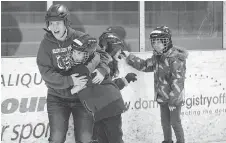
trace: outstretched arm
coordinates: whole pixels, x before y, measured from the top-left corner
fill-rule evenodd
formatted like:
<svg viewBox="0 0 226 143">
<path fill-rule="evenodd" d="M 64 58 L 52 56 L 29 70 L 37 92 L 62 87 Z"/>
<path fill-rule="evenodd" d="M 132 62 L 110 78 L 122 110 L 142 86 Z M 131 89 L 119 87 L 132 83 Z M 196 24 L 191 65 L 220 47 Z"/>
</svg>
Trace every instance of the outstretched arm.
<svg viewBox="0 0 226 143">
<path fill-rule="evenodd" d="M 117 85 L 120 90 L 121 90 L 125 87 L 132 81 L 133 81 L 133 82 L 137 80 L 137 76 L 136 78 L 137 75 L 134 73 L 128 73 L 125 77 L 114 79 L 113 82 Z"/>
<path fill-rule="evenodd" d="M 153 72 L 154 70 L 155 61 L 153 55 L 152 57 L 145 60 L 142 59 L 132 54 L 130 54 L 126 59 L 127 63 L 133 67 L 134 68 L 140 71 L 147 72 Z"/>
<path fill-rule="evenodd" d="M 119 89 L 120 90 L 121 90 L 126 86 L 128 85 L 128 81 L 123 77 L 124 78 L 118 78 L 113 80 L 113 81 L 117 86 Z"/>
</svg>

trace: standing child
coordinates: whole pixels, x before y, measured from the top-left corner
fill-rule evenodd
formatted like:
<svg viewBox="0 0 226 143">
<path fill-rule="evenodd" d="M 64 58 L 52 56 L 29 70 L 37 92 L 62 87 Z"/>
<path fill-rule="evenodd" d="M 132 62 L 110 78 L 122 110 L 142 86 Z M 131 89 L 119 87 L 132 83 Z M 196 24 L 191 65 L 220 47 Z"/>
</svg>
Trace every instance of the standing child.
<svg viewBox="0 0 226 143">
<path fill-rule="evenodd" d="M 94 126 L 94 139 L 97 138 L 98 142 L 99 143 L 123 143 L 123 139 L 122 138 L 123 134 L 122 127 L 122 121 L 121 114 L 125 111 L 125 107 L 124 102 L 122 97 L 120 97 L 120 98 L 111 103 L 107 106 L 101 109 L 100 111 L 96 112 L 95 117 L 96 118 Z M 122 48 L 123 50 L 124 45 L 120 38 L 115 33 L 111 32 L 104 32 L 99 38 L 99 46 L 103 49 L 112 57 L 112 61 L 109 64 L 110 70 L 110 74 L 109 78 L 112 80 L 113 77 L 113 84 L 114 82 L 116 86 L 117 84 L 118 91 L 122 89 L 126 86 L 132 81 L 134 81 L 133 82 L 137 80 L 136 75 L 135 73 L 128 73 L 126 76 L 121 78 L 117 78 L 119 73 L 118 66 L 118 62 L 122 57 Z M 112 94 L 111 96 L 117 96 Z"/>
<path fill-rule="evenodd" d="M 137 69 L 141 71 L 148 72 L 154 72 L 154 80 L 155 96 L 155 100 L 160 104 L 161 120 L 162 127 L 164 136 L 164 141 L 161 143 L 173 143 L 172 138 L 171 125 L 174 130 L 176 137 L 177 141 L 176 143 L 185 143 L 184 136 L 184 132 L 182 127 L 180 115 L 181 111 L 181 107 L 184 99 L 184 86 L 186 67 L 186 60 L 188 53 L 183 49 L 173 46 L 171 38 L 171 32 L 168 27 L 164 26 L 155 28 L 151 33 L 150 36 L 151 45 L 154 50 L 152 57 L 145 60 L 139 58 L 131 54 L 127 58 L 128 64 Z"/>
</svg>

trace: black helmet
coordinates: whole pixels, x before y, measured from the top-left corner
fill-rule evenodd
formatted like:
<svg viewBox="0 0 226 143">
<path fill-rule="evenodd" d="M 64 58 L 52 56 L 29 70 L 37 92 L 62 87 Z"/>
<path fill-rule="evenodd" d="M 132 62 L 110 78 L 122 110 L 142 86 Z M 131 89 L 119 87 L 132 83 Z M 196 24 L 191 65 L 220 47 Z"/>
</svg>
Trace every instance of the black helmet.
<svg viewBox="0 0 226 143">
<path fill-rule="evenodd" d="M 94 53 L 96 50 L 97 42 L 96 38 L 89 36 L 91 35 L 85 34 L 83 35 L 78 38 L 74 39 L 72 45 L 71 43 L 72 50 L 76 50 L 84 52 L 88 52 L 90 54 Z"/>
<path fill-rule="evenodd" d="M 109 27 L 105 30 L 116 33 L 119 37 L 120 35 L 120 38 L 125 39 L 126 35 L 126 32 L 124 28 L 120 26 L 113 26 Z"/>
<path fill-rule="evenodd" d="M 79 62 L 84 63 L 85 63 L 94 52 L 96 51 L 97 41 L 95 38 L 90 36 L 91 35 L 86 34 L 84 35 L 83 35 L 78 38 L 74 39 L 72 44 L 71 45 L 71 52 L 73 52 L 75 50 L 83 52 L 85 58 L 83 59 L 84 60 Z"/>
<path fill-rule="evenodd" d="M 102 49 L 105 45 L 106 47 L 105 51 L 112 56 L 119 50 L 121 49 L 121 51 L 124 47 L 124 43 L 123 42 L 116 33 L 114 33 L 109 31 L 107 32 L 103 32 L 101 36 L 99 38 L 99 45 Z"/>
<path fill-rule="evenodd" d="M 172 46 L 172 42 L 171 37 L 172 35 L 170 29 L 166 26 L 160 26 L 162 27 L 158 27 L 153 30 L 150 34 L 151 45 L 152 44 L 153 44 L 155 40 L 161 40 L 161 41 L 164 45 L 165 49 L 164 47 L 163 52 L 164 53 L 169 50 Z"/>
<path fill-rule="evenodd" d="M 49 25 L 49 21 L 55 21 L 64 20 L 66 26 L 70 25 L 69 24 L 69 16 L 70 14 L 67 7 L 65 5 L 59 4 L 55 4 L 57 5 L 52 5 L 48 10 L 45 17 L 46 24 L 47 28 Z"/>
</svg>

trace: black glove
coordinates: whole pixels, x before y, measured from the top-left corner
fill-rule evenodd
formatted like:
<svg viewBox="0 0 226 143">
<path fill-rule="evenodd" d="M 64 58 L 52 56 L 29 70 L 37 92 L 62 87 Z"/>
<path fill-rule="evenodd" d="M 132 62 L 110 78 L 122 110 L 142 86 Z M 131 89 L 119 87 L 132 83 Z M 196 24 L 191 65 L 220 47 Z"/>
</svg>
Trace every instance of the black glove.
<svg viewBox="0 0 226 143">
<path fill-rule="evenodd" d="M 128 73 L 125 77 L 129 84 L 132 80 L 133 82 L 137 80 L 136 76 L 138 76 L 134 73 Z"/>
<path fill-rule="evenodd" d="M 127 57 L 125 53 L 122 51 L 119 56 L 118 58 L 120 59 L 125 58 Z"/>
<path fill-rule="evenodd" d="M 121 53 L 125 58 L 126 56 L 126 55 L 123 50 Z"/>
</svg>

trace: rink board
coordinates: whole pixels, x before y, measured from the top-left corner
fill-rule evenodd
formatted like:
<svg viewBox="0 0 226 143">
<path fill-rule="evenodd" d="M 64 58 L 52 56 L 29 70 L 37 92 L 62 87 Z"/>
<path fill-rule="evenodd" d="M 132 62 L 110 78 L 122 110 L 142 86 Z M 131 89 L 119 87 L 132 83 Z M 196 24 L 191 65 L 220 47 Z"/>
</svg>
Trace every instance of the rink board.
<svg viewBox="0 0 226 143">
<path fill-rule="evenodd" d="M 185 103 L 182 108 L 181 116 L 185 134 L 186 143 L 201 143 L 226 142 L 226 68 L 226 51 L 220 50 L 218 51 L 189 51 L 189 56 L 187 62 L 187 69 L 185 85 Z M 36 59 L 34 58 L 1 58 L 1 67 L 2 71 L 1 76 L 1 125 L 2 123 L 1 133 L 2 143 L 48 143 L 49 130 L 46 106 L 46 99 L 47 89 L 39 73 L 36 63 Z M 154 100 L 153 77 L 153 73 L 146 73 L 138 71 L 129 66 L 123 61 L 119 63 L 120 77 L 124 76 L 129 72 L 135 72 L 138 76 L 138 81 L 132 83 L 122 90 L 123 98 L 128 109 L 123 115 L 123 123 L 124 139 L 125 143 L 157 143 L 163 140 L 163 136 L 160 121 L 160 117 L 159 106 Z M 66 143 L 74 142 L 72 121 L 71 118 Z M 151 53 L 136 53 L 134 54 L 144 59 L 149 57 L 153 54 Z"/>
</svg>

